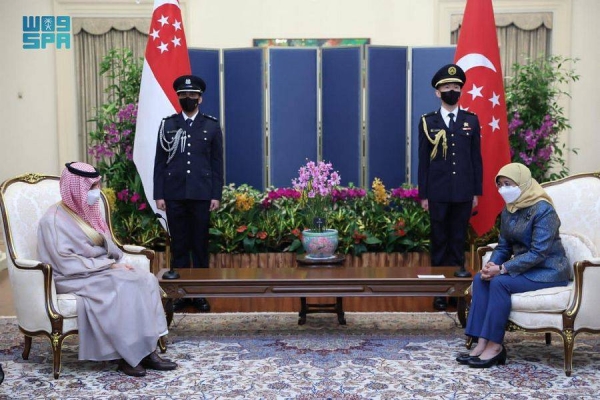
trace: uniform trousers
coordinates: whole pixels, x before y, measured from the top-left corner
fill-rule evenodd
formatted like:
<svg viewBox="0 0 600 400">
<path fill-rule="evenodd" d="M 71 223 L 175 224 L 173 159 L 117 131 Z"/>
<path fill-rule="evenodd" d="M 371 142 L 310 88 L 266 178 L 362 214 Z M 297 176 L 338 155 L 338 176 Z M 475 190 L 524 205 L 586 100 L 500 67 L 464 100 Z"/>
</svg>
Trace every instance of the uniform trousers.
<svg viewBox="0 0 600 400">
<path fill-rule="evenodd" d="M 481 273 L 476 273 L 473 282 L 473 295 L 468 317 L 465 334 L 472 337 L 485 339 L 497 343 L 502 343 L 511 308 L 511 294 L 537 290 L 552 287 L 568 285 L 568 281 L 554 282 L 535 282 L 522 275 L 512 276 L 505 274 L 496 276 L 488 281 L 481 279 Z"/>
<path fill-rule="evenodd" d="M 428 201 L 431 227 L 431 240 L 430 253 L 432 266 L 464 266 L 465 260 L 465 248 L 468 225 L 472 209 L 472 201 L 462 202 L 436 202 Z"/>
<path fill-rule="evenodd" d="M 171 237 L 171 242 L 172 260 L 174 268 L 183 268 L 192 266 L 198 268 L 208 268 L 209 264 L 209 254 L 208 250 L 209 240 L 210 201 L 206 200 L 166 200 L 166 211 Z"/>
</svg>

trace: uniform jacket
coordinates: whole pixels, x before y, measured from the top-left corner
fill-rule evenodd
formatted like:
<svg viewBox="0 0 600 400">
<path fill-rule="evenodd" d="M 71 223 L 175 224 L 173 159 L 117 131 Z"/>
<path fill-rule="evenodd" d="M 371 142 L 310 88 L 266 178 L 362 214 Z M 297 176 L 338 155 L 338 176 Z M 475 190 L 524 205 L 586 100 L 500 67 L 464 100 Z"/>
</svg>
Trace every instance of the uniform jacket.
<svg viewBox="0 0 600 400">
<path fill-rule="evenodd" d="M 501 216 L 501 230 L 498 244 L 489 260 L 498 265 L 503 263 L 508 273 L 513 276 L 521 274 L 533 281 L 540 282 L 555 282 L 564 281 L 570 278 L 570 268 L 559 235 L 560 220 L 552 205 L 545 201 L 540 201 L 529 207 L 511 213 L 504 209 Z"/>
<path fill-rule="evenodd" d="M 419 125 L 419 156 L 418 179 L 419 193 L 421 198 L 439 202 L 458 202 L 471 201 L 474 196 L 482 194 L 482 179 L 483 172 L 480 145 L 480 126 L 477 116 L 470 112 L 459 109 L 454 126 L 454 131 L 450 132 L 443 119 L 439 110 L 425 115 L 421 119 Z M 436 157 L 429 159 L 434 147 L 425 135 L 423 119 L 425 119 L 429 137 L 433 139 L 440 130 L 445 130 L 448 148 L 445 159 L 443 154 L 442 141 L 438 144 Z"/>
<path fill-rule="evenodd" d="M 160 131 L 158 136 L 154 169 L 154 199 L 175 200 L 209 200 L 213 199 L 221 200 L 224 181 L 223 176 L 223 142 L 221 129 L 218 122 L 215 118 L 199 113 L 196 117 L 191 127 L 187 124 L 183 115 L 178 113 L 164 119 L 164 134 L 168 140 L 172 140 L 179 128 L 186 132 L 186 142 L 184 152 L 179 145 L 175 155 L 167 165 L 168 154 L 162 147 L 160 141 Z"/>
</svg>

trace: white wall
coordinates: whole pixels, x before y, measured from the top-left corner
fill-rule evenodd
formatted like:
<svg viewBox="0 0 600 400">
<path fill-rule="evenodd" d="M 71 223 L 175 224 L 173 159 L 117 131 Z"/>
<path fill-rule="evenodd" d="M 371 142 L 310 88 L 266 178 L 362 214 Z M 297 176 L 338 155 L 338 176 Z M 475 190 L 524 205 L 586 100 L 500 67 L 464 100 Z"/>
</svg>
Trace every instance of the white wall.
<svg viewBox="0 0 600 400">
<path fill-rule="evenodd" d="M 578 149 L 578 155 L 569 157 L 569 166 L 573 172 L 600 171 L 600 134 L 598 130 L 600 123 L 600 26 L 598 20 L 600 16 L 600 1 L 594 0 L 574 0 L 573 5 L 572 44 L 571 55 L 581 59 L 575 65 L 576 71 L 581 77 L 580 81 L 572 85 L 570 93 L 572 97 L 569 117 L 572 128 L 570 146 Z"/>
<path fill-rule="evenodd" d="M 77 158 L 78 140 L 73 51 L 64 50 L 22 50 L 22 15 L 69 15 L 76 17 L 138 18 L 151 16 L 153 1 L 149 0 L 0 0 L 0 49 L 3 56 L 2 72 L 0 76 L 0 117 L 4 123 L 0 136 L 0 181 L 18 174 L 31 171 L 58 174 L 63 163 Z M 189 47 L 222 48 L 251 47 L 253 38 L 305 38 L 368 37 L 374 45 L 430 46 L 449 45 L 450 14 L 464 12 L 464 0 L 182 0 L 182 9 Z M 554 12 L 553 53 L 582 59 L 575 67 L 583 79 L 569 88 L 573 99 L 564 101 L 573 129 L 562 138 L 570 147 L 579 147 L 579 156 L 569 155 L 568 165 L 574 173 L 600 169 L 600 143 L 595 132 L 600 121 L 600 85 L 597 75 L 600 64 L 600 32 L 597 22 L 600 11 L 600 0 L 494 0 L 495 12 Z"/>
<path fill-rule="evenodd" d="M 0 150 L 0 181 L 29 170 L 54 172 L 57 170 L 58 146 L 56 138 L 57 116 L 57 100 L 55 58 L 55 51 L 26 51 L 22 49 L 22 16 L 27 15 L 54 15 L 52 1 L 42 1 L 26 0 L 17 2 L 2 0 L 0 4 L 0 53 L 3 59 L 0 76 L 0 119 L 3 123 L 0 132 L 1 141 Z"/>
<path fill-rule="evenodd" d="M 188 45 L 219 48 L 251 47 L 253 38 L 371 38 L 372 44 L 385 45 L 430 45 L 434 43 L 437 33 L 434 25 L 436 0 L 254 0 L 246 1 L 242 0 L 187 0 L 186 29 Z"/>
</svg>

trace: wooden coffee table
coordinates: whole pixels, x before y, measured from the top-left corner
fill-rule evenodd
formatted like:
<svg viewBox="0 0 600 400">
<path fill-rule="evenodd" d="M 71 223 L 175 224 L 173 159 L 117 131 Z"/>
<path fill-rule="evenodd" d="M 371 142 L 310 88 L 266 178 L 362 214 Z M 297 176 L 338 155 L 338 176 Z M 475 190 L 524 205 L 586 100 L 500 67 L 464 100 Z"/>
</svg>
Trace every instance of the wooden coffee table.
<svg viewBox="0 0 600 400">
<path fill-rule="evenodd" d="M 324 267 L 312 266 L 292 268 L 192 268 L 176 269 L 181 278 L 170 280 L 161 278 L 167 269 L 160 270 L 157 275 L 160 285 L 166 294 L 165 308 L 169 325 L 173 317 L 173 299 L 179 298 L 244 297 L 293 297 L 298 298 L 321 297 L 330 297 L 341 298 L 345 297 L 424 296 L 428 297 L 445 296 L 459 297 L 457 308 L 459 321 L 464 327 L 466 323 L 466 305 L 464 298 L 473 278 L 454 277 L 455 267 Z M 345 323 L 343 308 L 335 309 L 340 324 Z M 299 324 L 306 320 L 306 313 L 301 310 Z"/>
</svg>

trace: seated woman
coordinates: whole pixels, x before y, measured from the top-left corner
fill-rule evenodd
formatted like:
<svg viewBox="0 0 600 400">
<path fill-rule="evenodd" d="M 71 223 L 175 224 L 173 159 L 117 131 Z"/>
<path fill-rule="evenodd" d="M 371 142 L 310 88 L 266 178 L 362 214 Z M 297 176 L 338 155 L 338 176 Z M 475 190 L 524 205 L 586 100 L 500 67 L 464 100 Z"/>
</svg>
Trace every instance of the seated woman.
<svg viewBox="0 0 600 400">
<path fill-rule="evenodd" d="M 84 163 L 67 163 L 60 180 L 60 190 L 62 201 L 52 206 L 41 219 L 38 231 L 38 251 L 40 260 L 53 266 L 53 275 L 58 293 L 71 293 L 77 295 L 77 318 L 79 334 L 79 359 L 100 361 L 120 359 L 119 370 L 130 376 L 145 376 L 146 368 L 160 370 L 173 370 L 178 366 L 173 362 L 161 359 L 155 352 L 159 337 L 167 333 L 167 324 L 161 301 L 158 281 L 154 275 L 121 261 L 124 255 L 111 239 L 110 231 L 100 212 L 100 175 L 94 167 Z"/>
<path fill-rule="evenodd" d="M 487 368 L 497 364 L 505 365 L 507 354 L 503 342 L 506 326 L 511 308 L 511 294 L 567 285 L 569 278 L 569 265 L 559 235 L 560 220 L 554 209 L 551 199 L 536 180 L 532 178 L 530 170 L 524 164 L 512 163 L 501 168 L 496 177 L 496 183 L 500 194 L 506 202 L 506 206 L 502 212 L 499 242 L 491 256 L 490 260 L 473 279 L 473 295 L 465 333 L 478 340 L 477 346 L 468 353 L 461 354 L 455 359 L 460 363 L 476 368 Z"/>
</svg>

